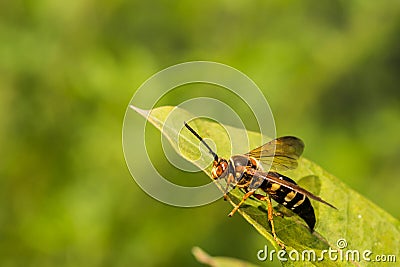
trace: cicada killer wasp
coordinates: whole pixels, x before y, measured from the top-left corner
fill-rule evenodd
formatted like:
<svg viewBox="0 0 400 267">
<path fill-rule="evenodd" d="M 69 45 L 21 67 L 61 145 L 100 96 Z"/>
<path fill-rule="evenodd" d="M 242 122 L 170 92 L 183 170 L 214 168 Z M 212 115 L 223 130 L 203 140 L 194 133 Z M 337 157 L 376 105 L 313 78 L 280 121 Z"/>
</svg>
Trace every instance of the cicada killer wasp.
<svg viewBox="0 0 400 267">
<path fill-rule="evenodd" d="M 214 159 L 211 175 L 213 179 L 226 179 L 226 187 L 224 191 L 224 197 L 226 200 L 229 187 L 233 188 L 237 187 L 243 189 L 245 193 L 241 200 L 233 209 L 228 216 L 232 216 L 249 197 L 252 196 L 260 200 L 267 201 L 268 220 L 270 224 L 273 237 L 279 246 L 285 248 L 283 242 L 279 240 L 276 234 L 273 219 L 274 214 L 271 199 L 291 210 L 304 220 L 312 232 L 316 222 L 315 214 L 309 198 L 316 200 L 336 209 L 334 206 L 296 184 L 296 182 L 288 177 L 277 172 L 297 168 L 298 164 L 298 160 L 304 149 L 304 145 L 303 141 L 296 137 L 290 136 L 279 137 L 242 155 L 234 155 L 229 160 L 219 157 L 208 145 L 198 133 L 185 122 L 185 126 L 203 143 L 212 155 Z M 272 167 L 267 173 L 263 168 L 262 163 Z M 265 195 L 256 193 L 256 189 L 260 189 L 266 193 Z"/>
</svg>

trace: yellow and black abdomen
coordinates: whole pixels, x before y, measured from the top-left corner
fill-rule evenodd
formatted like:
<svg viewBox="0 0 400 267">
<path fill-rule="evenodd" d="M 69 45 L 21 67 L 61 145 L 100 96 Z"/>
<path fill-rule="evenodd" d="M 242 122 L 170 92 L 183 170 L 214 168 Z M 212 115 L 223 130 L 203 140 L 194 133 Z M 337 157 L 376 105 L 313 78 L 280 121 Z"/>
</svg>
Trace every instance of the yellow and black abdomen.
<svg viewBox="0 0 400 267">
<path fill-rule="evenodd" d="M 291 210 L 301 217 L 305 221 L 309 227 L 312 232 L 316 222 L 314 210 L 308 197 L 300 193 L 296 192 L 291 189 L 269 181 L 265 181 L 262 186 L 262 189 L 271 196 L 272 200 L 273 199 L 280 204 Z M 287 177 L 277 173 L 273 173 L 280 179 L 287 181 L 291 183 L 296 184 L 293 180 Z"/>
</svg>

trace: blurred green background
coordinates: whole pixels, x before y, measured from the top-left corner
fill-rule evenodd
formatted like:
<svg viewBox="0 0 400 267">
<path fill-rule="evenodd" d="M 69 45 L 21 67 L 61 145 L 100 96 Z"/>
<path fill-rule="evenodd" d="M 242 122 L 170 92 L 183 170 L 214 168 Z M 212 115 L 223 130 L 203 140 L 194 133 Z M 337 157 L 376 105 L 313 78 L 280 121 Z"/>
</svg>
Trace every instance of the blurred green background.
<svg viewBox="0 0 400 267">
<path fill-rule="evenodd" d="M 207 60 L 225 63 L 242 71 L 255 81 L 267 98 L 275 116 L 278 135 L 292 134 L 301 137 L 306 143 L 305 156 L 319 164 L 398 219 L 400 215 L 398 196 L 400 189 L 400 1 L 323 1 L 317 0 L 295 1 L 105 1 L 90 1 L 0 1 L 0 199 L 0 266 L 200 266 L 189 252 L 196 244 L 212 254 L 236 257 L 257 263 L 256 253 L 266 242 L 239 216 L 226 218 L 231 206 L 221 201 L 203 207 L 187 209 L 167 206 L 146 195 L 134 182 L 125 165 L 121 142 L 121 127 L 126 107 L 135 91 L 148 77 L 168 66 L 191 60 Z M 177 104 L 173 94 L 162 100 L 164 104 Z M 174 173 L 173 167 L 166 164 L 163 168 L 164 173 Z M 159 133 L 153 130 L 154 137 L 159 138 Z"/>
</svg>

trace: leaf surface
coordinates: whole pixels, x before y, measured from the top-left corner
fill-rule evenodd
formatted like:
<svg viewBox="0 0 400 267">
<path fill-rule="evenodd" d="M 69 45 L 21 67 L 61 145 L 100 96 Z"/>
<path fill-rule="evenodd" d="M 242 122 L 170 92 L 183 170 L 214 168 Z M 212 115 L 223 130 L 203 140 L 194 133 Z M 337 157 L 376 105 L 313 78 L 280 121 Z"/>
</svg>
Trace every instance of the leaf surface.
<svg viewBox="0 0 400 267">
<path fill-rule="evenodd" d="M 310 232 L 303 220 L 286 209 L 281 207 L 275 207 L 285 213 L 284 217 L 274 217 L 275 227 L 277 235 L 285 244 L 287 248 L 287 261 L 282 261 L 282 266 L 376 266 L 374 260 L 377 255 L 395 255 L 397 261 L 399 255 L 400 225 L 399 221 L 367 199 L 349 187 L 343 182 L 314 163 L 304 158 L 300 158 L 298 168 L 282 173 L 297 182 L 306 189 L 320 196 L 325 200 L 334 205 L 338 210 L 333 209 L 321 203 L 312 201 L 315 210 L 317 222 L 314 233 Z M 135 110 L 161 131 L 175 149 L 186 159 L 199 166 L 209 166 L 202 170 L 210 176 L 212 158 L 205 147 L 188 131 L 183 126 L 184 121 L 190 121 L 190 125 L 206 140 L 211 140 L 215 143 L 217 155 L 228 159 L 231 155 L 231 146 L 229 136 L 239 136 L 246 134 L 248 138 L 250 148 L 258 147 L 262 138 L 259 133 L 233 128 L 227 125 L 223 126 L 210 120 L 202 119 L 192 119 L 193 115 L 182 109 L 176 107 L 166 106 L 147 111 L 131 106 Z M 280 249 L 272 238 L 270 226 L 267 222 L 266 206 L 263 202 L 249 199 L 239 210 L 240 214 L 263 236 L 272 243 L 277 251 Z M 239 190 L 230 190 L 228 201 L 233 205 L 239 202 L 244 194 Z M 322 260 L 321 256 L 324 250 L 338 250 L 330 256 L 326 251 Z M 363 254 L 367 249 L 373 253 L 365 255 L 371 260 L 363 259 Z M 342 248 L 344 243 L 338 244 L 339 240 L 345 240 L 346 246 Z M 304 250 L 313 252 L 302 255 Z"/>
</svg>

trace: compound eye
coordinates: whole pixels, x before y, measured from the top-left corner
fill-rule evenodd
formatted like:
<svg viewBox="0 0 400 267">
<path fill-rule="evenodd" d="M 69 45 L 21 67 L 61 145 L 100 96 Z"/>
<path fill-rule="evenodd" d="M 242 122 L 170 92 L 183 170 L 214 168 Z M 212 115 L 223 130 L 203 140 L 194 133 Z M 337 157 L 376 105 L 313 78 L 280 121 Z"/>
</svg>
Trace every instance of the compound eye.
<svg viewBox="0 0 400 267">
<path fill-rule="evenodd" d="M 217 177 L 220 177 L 222 174 L 222 167 L 220 166 L 218 166 L 216 172 Z"/>
<path fill-rule="evenodd" d="M 219 178 L 223 173 L 224 173 L 227 168 L 227 164 L 228 166 L 227 162 L 224 161 L 220 163 L 217 168 L 217 174 Z"/>
<path fill-rule="evenodd" d="M 227 168 L 228 165 L 226 161 L 221 161 L 223 162 L 219 162 L 216 166 L 215 164 L 212 171 L 212 176 L 215 180 L 216 179 L 222 176 Z"/>
</svg>

